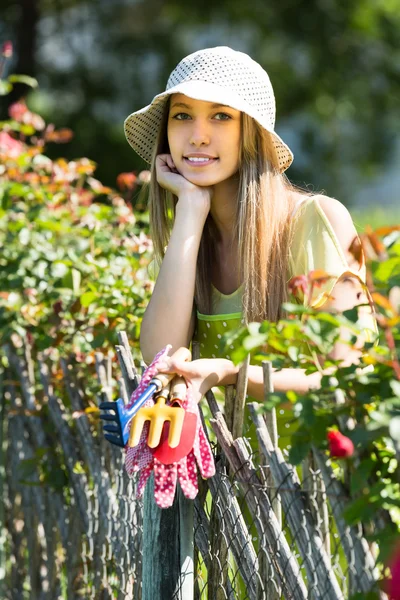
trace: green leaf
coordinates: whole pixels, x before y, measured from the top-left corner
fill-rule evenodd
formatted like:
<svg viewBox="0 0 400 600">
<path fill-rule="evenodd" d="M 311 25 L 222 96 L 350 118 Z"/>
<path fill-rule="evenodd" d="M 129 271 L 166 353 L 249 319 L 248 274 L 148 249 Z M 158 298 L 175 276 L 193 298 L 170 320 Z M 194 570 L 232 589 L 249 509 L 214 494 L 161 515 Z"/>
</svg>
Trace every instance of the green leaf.
<svg viewBox="0 0 400 600">
<path fill-rule="evenodd" d="M 376 591 L 360 592 L 357 593 L 353 595 L 352 594 L 349 600 L 380 600 L 381 596 L 380 592 L 377 589 Z"/>
<path fill-rule="evenodd" d="M 282 306 L 283 310 L 284 310 L 289 313 L 297 315 L 308 314 L 311 312 L 309 308 L 305 306 L 300 304 L 290 303 L 283 303 Z"/>
<path fill-rule="evenodd" d="M 243 346 L 245 350 L 250 351 L 260 347 L 261 346 L 265 344 L 266 340 L 266 336 L 263 334 L 255 334 L 257 335 L 253 335 L 245 337 L 243 341 Z"/>
<path fill-rule="evenodd" d="M 19 75 L 13 74 L 8 77 L 8 81 L 12 83 L 22 83 L 31 87 L 34 88 L 38 87 L 38 82 L 35 78 L 25 75 Z"/>
<path fill-rule="evenodd" d="M 354 324 L 355 323 L 357 322 L 359 318 L 358 307 L 353 307 L 355 308 L 352 308 L 343 312 L 343 316 L 349 321 Z"/>
<path fill-rule="evenodd" d="M 394 394 L 398 397 L 400 397 L 400 381 L 395 380 L 391 380 L 389 383 L 390 386 Z"/>
<path fill-rule="evenodd" d="M 260 324 L 256 322 L 253 322 L 248 324 L 247 328 L 250 335 L 254 336 L 258 335 L 260 328 Z"/>
<path fill-rule="evenodd" d="M 351 480 L 351 493 L 355 495 L 359 495 L 362 490 L 367 484 L 367 482 L 376 464 L 377 463 L 370 458 L 365 459 L 358 465 L 356 470 L 352 473 Z"/>
<path fill-rule="evenodd" d="M 289 401 L 294 404 L 297 400 L 298 398 L 298 394 L 292 390 L 290 390 L 286 392 L 286 396 Z"/>
<path fill-rule="evenodd" d="M 396 416 L 390 420 L 389 427 L 389 432 L 391 437 L 398 442 L 400 442 L 400 416 Z"/>
<path fill-rule="evenodd" d="M 85 470 L 82 464 L 82 462 L 78 461 L 74 464 L 73 468 L 73 472 L 77 474 L 85 474 Z"/>
<path fill-rule="evenodd" d="M 90 292 L 86 292 L 80 296 L 80 301 L 83 307 L 87 307 L 89 306 L 97 299 L 98 295 L 97 293 L 88 291 Z"/>
<path fill-rule="evenodd" d="M 374 274 L 377 279 L 383 282 L 385 282 L 389 279 L 395 275 L 400 275 L 400 260 L 397 256 L 380 263 L 379 264 Z"/>
<path fill-rule="evenodd" d="M 360 522 L 367 521 L 375 515 L 377 507 L 375 503 L 371 502 L 371 498 L 370 494 L 365 494 L 358 498 L 345 508 L 343 515 L 347 523 L 351 525 Z"/>
<path fill-rule="evenodd" d="M 311 442 L 297 442 L 292 445 L 289 451 L 289 455 L 288 460 L 293 465 L 299 465 L 305 458 L 309 452 L 311 447 Z"/>
<path fill-rule="evenodd" d="M 280 405 L 283 399 L 283 395 L 278 393 L 268 394 L 268 400 L 263 402 L 262 406 L 262 410 L 265 412 L 266 411 L 270 411 Z"/>
<path fill-rule="evenodd" d="M 103 346 L 106 338 L 106 336 L 105 334 L 102 334 L 95 336 L 94 340 L 91 343 L 91 347 L 95 349 Z"/>
<path fill-rule="evenodd" d="M 4 96 L 11 92 L 13 85 L 7 81 L 1 80 L 0 81 L 0 96 Z"/>
<path fill-rule="evenodd" d="M 72 289 L 75 295 L 79 295 L 80 290 L 81 274 L 77 269 L 72 268 L 67 272 L 63 278 L 62 283 L 63 281 L 63 286 L 67 288 Z"/>
</svg>

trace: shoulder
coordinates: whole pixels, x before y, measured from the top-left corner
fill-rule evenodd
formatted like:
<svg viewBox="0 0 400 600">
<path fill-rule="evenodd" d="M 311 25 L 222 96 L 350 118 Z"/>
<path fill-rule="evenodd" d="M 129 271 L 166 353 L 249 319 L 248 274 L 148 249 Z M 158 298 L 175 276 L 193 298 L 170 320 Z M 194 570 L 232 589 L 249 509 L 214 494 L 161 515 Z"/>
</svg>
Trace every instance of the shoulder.
<svg viewBox="0 0 400 600">
<path fill-rule="evenodd" d="M 327 219 L 335 234 L 343 251 L 347 254 L 352 243 L 358 235 L 349 211 L 341 202 L 333 198 L 321 195 L 315 196 L 315 201 L 319 208 L 323 216 Z"/>
</svg>

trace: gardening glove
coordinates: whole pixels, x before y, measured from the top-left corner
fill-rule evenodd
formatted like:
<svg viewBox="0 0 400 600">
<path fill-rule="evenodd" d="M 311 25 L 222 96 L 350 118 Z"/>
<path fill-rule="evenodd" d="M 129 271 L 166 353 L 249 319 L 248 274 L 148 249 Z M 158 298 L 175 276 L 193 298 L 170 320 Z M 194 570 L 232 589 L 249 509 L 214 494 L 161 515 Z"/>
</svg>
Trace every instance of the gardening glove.
<svg viewBox="0 0 400 600">
<path fill-rule="evenodd" d="M 197 420 L 196 434 L 193 447 L 189 454 L 176 463 L 165 465 L 156 459 L 147 444 L 147 438 L 149 426 L 147 422 L 143 428 L 139 444 L 132 448 L 127 446 L 125 465 L 128 475 L 132 476 L 140 470 L 136 493 L 137 497 L 141 497 L 150 474 L 154 470 L 154 495 L 157 505 L 161 508 L 169 508 L 173 503 L 178 479 L 184 494 L 187 498 L 194 499 L 198 492 L 196 461 L 203 479 L 215 475 L 215 464 L 210 446 L 202 425 L 197 404 L 193 398 L 190 384 L 186 393 L 186 399 L 179 401 L 182 408 L 196 414 Z M 146 388 L 152 378 L 157 372 L 157 364 L 168 352 L 171 346 L 168 346 L 158 354 L 143 375 L 140 385 L 132 396 L 130 406 Z M 152 398 L 147 401 L 146 406 L 151 406 L 155 403 Z"/>
</svg>

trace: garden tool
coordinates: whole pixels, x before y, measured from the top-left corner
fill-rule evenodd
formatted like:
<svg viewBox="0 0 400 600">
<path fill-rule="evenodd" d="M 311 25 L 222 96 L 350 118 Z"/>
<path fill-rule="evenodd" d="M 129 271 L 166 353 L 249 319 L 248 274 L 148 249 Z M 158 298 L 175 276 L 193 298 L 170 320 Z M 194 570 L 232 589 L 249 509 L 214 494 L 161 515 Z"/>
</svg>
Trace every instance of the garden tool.
<svg viewBox="0 0 400 600">
<path fill-rule="evenodd" d="M 198 493 L 197 472 L 197 466 L 202 477 L 207 478 L 215 475 L 215 466 L 212 452 L 206 435 L 203 429 L 197 404 L 193 396 L 191 385 L 187 384 L 185 398 L 174 398 L 184 408 L 187 414 L 194 414 L 196 418 L 196 431 L 193 446 L 187 455 L 177 461 L 167 464 L 160 461 L 155 455 L 157 449 L 151 450 L 147 443 L 147 436 L 148 422 L 145 423 L 138 445 L 134 447 L 127 446 L 125 461 L 125 468 L 130 477 L 139 474 L 136 487 L 136 496 L 141 497 L 147 482 L 152 472 L 154 472 L 154 497 L 157 504 L 160 508 L 169 508 L 173 502 L 178 481 L 183 493 L 187 498 L 194 499 Z M 168 347 L 157 355 L 152 363 L 143 375 L 143 388 L 157 372 L 157 363 L 167 355 Z M 184 442 L 185 432 L 184 430 L 180 444 Z M 155 402 L 152 397 L 148 404 Z M 171 388 L 175 385 L 172 381 Z"/>
<path fill-rule="evenodd" d="M 166 465 L 178 462 L 192 450 L 196 434 L 197 426 L 197 418 L 196 414 L 185 410 L 181 431 L 173 430 L 168 420 L 164 422 L 159 442 L 153 451 L 153 455 L 157 460 Z M 187 389 L 185 380 L 181 377 L 176 377 L 172 380 L 169 398 L 172 407 L 178 407 L 182 405 L 186 399 Z M 179 432 L 179 439 L 176 439 Z"/>
<path fill-rule="evenodd" d="M 113 411 L 114 414 L 104 413 L 99 415 L 103 421 L 111 421 L 115 423 L 103 426 L 105 438 L 110 442 L 121 447 L 125 447 L 129 438 L 129 426 L 132 419 L 141 408 L 155 393 L 159 392 L 168 385 L 175 375 L 174 373 L 157 373 L 150 381 L 145 390 L 141 392 L 139 396 L 134 399 L 130 406 L 126 407 L 123 400 L 120 398 L 115 402 L 103 402 L 98 406 L 102 410 L 106 410 Z M 185 348 L 180 348 L 173 356 L 187 360 L 190 358 L 190 352 Z M 174 422 L 179 422 L 179 418 L 183 423 L 184 414 L 174 415 Z M 153 436 L 155 436 L 160 426 L 159 424 L 155 431 L 155 425 L 153 425 Z M 163 422 L 161 422 L 161 429 L 158 438 L 152 436 L 153 444 L 155 439 L 159 439 Z M 165 398 L 158 401 L 165 403 Z"/>
</svg>

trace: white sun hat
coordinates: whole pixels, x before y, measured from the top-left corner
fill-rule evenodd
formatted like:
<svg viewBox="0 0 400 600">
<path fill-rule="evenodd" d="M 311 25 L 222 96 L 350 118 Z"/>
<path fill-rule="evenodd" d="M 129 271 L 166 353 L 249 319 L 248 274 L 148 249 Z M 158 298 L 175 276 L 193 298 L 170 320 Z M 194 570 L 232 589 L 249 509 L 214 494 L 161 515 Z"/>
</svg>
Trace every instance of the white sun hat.
<svg viewBox="0 0 400 600">
<path fill-rule="evenodd" d="M 290 149 L 274 131 L 276 109 L 274 93 L 269 77 L 265 70 L 245 53 L 224 46 L 197 51 L 184 58 L 171 73 L 165 91 L 155 96 L 151 104 L 128 116 L 124 124 L 125 135 L 130 145 L 146 162 L 151 163 L 153 153 L 167 100 L 173 94 L 180 93 L 193 99 L 223 104 L 247 114 L 260 124 L 271 135 L 271 139 L 276 150 L 280 172 L 285 171 L 293 161 L 293 155 Z"/>
</svg>

